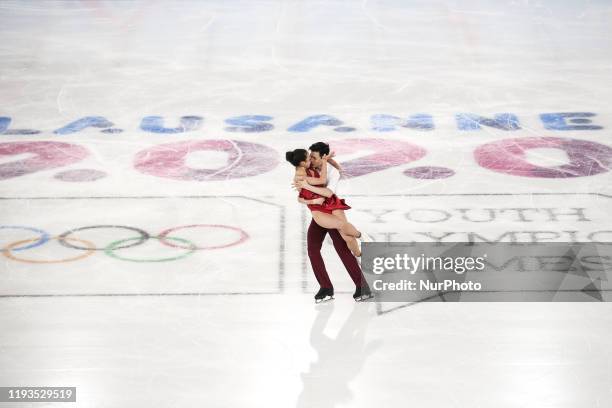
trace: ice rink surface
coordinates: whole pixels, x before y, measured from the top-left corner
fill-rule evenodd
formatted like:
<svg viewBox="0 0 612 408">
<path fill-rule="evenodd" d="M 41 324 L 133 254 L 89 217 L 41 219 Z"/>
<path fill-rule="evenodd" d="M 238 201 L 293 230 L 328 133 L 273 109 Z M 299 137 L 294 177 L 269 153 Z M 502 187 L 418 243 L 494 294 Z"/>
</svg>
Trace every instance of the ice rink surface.
<svg viewBox="0 0 612 408">
<path fill-rule="evenodd" d="M 379 241 L 486 240 L 612 242 L 612 141 L 609 134 L 612 123 L 612 5 L 606 1 L 516 1 L 144 1 L 0 2 L 0 245 L 0 386 L 77 386 L 77 407 L 499 407 L 604 407 L 612 405 L 612 307 L 578 288 L 572 303 L 448 303 L 433 301 L 405 304 L 355 303 L 350 296 L 354 288 L 328 240 L 322 251 L 337 292 L 334 302 L 315 306 L 312 297 L 317 288 L 307 257 L 304 234 L 311 217 L 290 187 L 292 169 L 284 160 L 284 151 L 327 140 L 346 170 L 338 192 L 352 206 L 348 218 Z M 600 280 L 598 297 L 609 300 L 609 282 Z"/>
</svg>

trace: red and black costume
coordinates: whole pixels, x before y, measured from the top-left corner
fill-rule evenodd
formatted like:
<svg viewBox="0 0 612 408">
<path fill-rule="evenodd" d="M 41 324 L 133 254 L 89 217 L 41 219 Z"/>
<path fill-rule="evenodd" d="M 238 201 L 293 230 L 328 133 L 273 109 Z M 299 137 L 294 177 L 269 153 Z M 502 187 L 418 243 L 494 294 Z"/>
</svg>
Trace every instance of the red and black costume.
<svg viewBox="0 0 612 408">
<path fill-rule="evenodd" d="M 356 287 L 362 287 L 367 284 L 357 260 L 350 250 L 337 229 L 327 229 L 322 227 L 312 220 L 308 229 L 307 236 L 307 249 L 312 268 L 317 281 L 322 288 L 334 288 L 330 279 L 321 254 L 322 245 L 326 235 L 329 233 L 335 249 Z M 307 205 L 311 211 L 319 211 L 330 213 L 335 209 L 347 209 L 351 208 L 341 199 L 334 195 L 325 201 L 323 205 Z M 305 199 L 313 199 L 323 197 L 308 190 L 302 189 L 299 196 Z M 319 177 L 318 172 L 308 169 L 307 174 L 311 177 Z"/>
</svg>

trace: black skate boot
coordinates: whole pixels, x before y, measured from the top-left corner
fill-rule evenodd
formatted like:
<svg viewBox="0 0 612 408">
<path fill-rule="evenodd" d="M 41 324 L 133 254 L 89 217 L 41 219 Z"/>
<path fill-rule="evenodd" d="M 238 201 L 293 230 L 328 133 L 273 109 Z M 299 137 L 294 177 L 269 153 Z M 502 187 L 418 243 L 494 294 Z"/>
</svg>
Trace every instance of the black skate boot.
<svg viewBox="0 0 612 408">
<path fill-rule="evenodd" d="M 373 296 L 369 287 L 369 286 L 366 285 L 361 287 L 356 288 L 356 290 L 353 295 L 354 301 L 358 302 L 372 298 Z"/>
<path fill-rule="evenodd" d="M 314 297 L 316 303 L 320 303 L 326 301 L 333 300 L 334 298 L 334 292 L 333 288 L 320 288 L 320 289 Z"/>
</svg>

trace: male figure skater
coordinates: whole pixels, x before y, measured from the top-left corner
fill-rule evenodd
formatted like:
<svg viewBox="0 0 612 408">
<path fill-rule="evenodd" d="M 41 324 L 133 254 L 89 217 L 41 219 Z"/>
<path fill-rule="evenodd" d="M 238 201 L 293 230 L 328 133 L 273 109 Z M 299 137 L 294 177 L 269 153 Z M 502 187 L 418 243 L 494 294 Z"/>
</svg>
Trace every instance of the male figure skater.
<svg viewBox="0 0 612 408">
<path fill-rule="evenodd" d="M 316 302 L 333 299 L 334 289 L 328 274 L 320 251 L 325 237 L 329 233 L 335 249 L 356 287 L 353 297 L 357 302 L 371 297 L 371 291 L 364 277 L 356 258 L 352 254 L 344 240 L 336 229 L 325 229 L 319 225 L 312 219 L 307 234 L 307 244 L 308 254 L 314 274 L 320 286 L 320 290 L 315 296 Z M 340 179 L 340 173 L 335 167 L 327 162 L 327 184 L 317 189 L 316 193 L 323 196 L 328 197 L 336 193 Z M 324 162 L 321 157 L 330 153 L 329 145 L 323 142 L 317 142 L 310 146 L 310 153 L 311 167 L 319 171 Z"/>
</svg>

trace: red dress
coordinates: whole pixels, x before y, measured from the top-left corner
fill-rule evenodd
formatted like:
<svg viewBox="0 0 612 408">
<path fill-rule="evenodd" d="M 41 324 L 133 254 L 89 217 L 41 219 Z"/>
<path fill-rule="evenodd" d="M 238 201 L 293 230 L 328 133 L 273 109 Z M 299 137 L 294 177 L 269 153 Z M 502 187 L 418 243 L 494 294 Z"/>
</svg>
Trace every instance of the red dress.
<svg viewBox="0 0 612 408">
<path fill-rule="evenodd" d="M 332 196 L 325 199 L 324 203 L 320 205 L 316 204 L 308 204 L 307 207 L 312 211 L 320 211 L 326 213 L 331 214 L 333 210 L 347 210 L 351 208 L 350 206 L 346 204 L 344 199 L 341 199 L 334 194 Z M 323 196 L 302 188 L 298 196 L 306 200 L 310 200 L 323 197 Z M 309 177 L 314 177 L 318 178 L 320 177 L 319 173 L 311 169 L 307 169 L 306 172 Z"/>
</svg>

